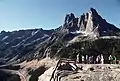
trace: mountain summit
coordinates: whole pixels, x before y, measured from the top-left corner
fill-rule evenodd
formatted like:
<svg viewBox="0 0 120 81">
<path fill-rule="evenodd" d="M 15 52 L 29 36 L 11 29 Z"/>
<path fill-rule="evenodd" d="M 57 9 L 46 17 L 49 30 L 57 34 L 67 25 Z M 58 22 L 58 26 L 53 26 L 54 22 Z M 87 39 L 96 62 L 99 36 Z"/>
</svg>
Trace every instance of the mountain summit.
<svg viewBox="0 0 120 81">
<path fill-rule="evenodd" d="M 70 31 L 74 32 L 72 31 L 76 32 L 77 31 L 82 32 L 87 35 L 96 37 L 99 36 L 113 36 L 118 34 L 116 32 L 120 31 L 119 30 L 118 28 L 113 25 L 108 23 L 105 19 L 102 18 L 94 8 L 90 8 L 90 11 L 87 13 L 82 13 L 84 14 L 79 17 L 75 17 L 73 13 L 69 14 L 66 15 L 65 20 L 64 27 L 65 25 L 67 29 L 68 28 Z"/>
</svg>

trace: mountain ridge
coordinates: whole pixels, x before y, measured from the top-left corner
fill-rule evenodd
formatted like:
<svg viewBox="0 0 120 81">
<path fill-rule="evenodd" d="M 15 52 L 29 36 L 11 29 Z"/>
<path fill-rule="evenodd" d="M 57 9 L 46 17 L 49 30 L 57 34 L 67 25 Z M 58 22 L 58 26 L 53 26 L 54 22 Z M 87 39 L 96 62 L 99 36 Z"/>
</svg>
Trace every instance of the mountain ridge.
<svg viewBox="0 0 120 81">
<path fill-rule="evenodd" d="M 17 31 L 9 32 L 2 31 L 0 34 L 0 61 L 4 63 L 9 63 L 13 61 L 18 60 L 24 59 L 25 61 L 28 57 L 29 59 L 42 58 L 48 56 L 53 57 L 54 55 L 54 53 L 52 54 L 53 49 L 55 53 L 57 53 L 63 48 L 67 45 L 69 45 L 69 41 L 73 40 L 73 39 L 82 40 L 83 40 L 83 38 L 88 40 L 91 39 L 98 38 L 102 36 L 119 36 L 120 30 L 120 29 L 111 24 L 109 24 L 106 20 L 102 18 L 94 8 L 90 8 L 90 10 L 89 12 L 84 14 L 79 17 L 74 17 L 76 16 L 72 13 L 66 15 L 63 25 L 58 28 L 50 30 L 43 30 L 42 28 L 38 29 L 33 29 L 21 30 Z M 54 49 L 52 48 L 53 46 L 54 48 Z M 56 45 L 56 49 L 55 47 Z M 19 60 L 18 62 L 20 62 Z M 74 40 L 75 41 L 77 40 Z"/>
</svg>

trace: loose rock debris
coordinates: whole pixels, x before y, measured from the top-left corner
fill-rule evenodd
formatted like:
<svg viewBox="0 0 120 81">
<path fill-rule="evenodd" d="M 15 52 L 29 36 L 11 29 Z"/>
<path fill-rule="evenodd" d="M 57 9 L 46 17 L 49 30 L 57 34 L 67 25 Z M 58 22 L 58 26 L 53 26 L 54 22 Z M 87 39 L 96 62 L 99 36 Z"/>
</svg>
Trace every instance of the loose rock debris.
<svg viewBox="0 0 120 81">
<path fill-rule="evenodd" d="M 53 74 L 50 80 L 51 81 L 120 81 L 120 69 L 119 67 L 120 65 L 104 64 L 78 64 L 73 60 L 63 60 L 63 59 L 59 61 Z"/>
</svg>

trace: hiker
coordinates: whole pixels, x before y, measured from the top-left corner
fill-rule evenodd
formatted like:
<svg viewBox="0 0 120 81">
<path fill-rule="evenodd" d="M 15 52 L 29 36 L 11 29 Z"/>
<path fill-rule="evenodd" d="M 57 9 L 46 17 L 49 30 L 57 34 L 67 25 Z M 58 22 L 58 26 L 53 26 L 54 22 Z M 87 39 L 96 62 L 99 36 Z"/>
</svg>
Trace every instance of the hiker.
<svg viewBox="0 0 120 81">
<path fill-rule="evenodd" d="M 116 60 L 117 60 L 115 56 L 113 56 L 113 64 L 116 64 Z"/>
<path fill-rule="evenodd" d="M 87 64 L 87 62 L 88 58 L 87 60 L 88 56 L 86 55 L 84 55 L 84 63 Z"/>
<path fill-rule="evenodd" d="M 79 55 L 78 53 L 77 55 L 77 59 L 76 60 L 78 64 L 79 62 L 79 58 L 80 60 Z"/>
<path fill-rule="evenodd" d="M 93 58 L 93 64 L 96 64 L 96 61 L 97 55 L 94 55 Z"/>
<path fill-rule="evenodd" d="M 116 64 L 116 57 L 111 55 L 110 54 L 109 59 L 110 64 Z"/>
<path fill-rule="evenodd" d="M 98 55 L 96 59 L 96 63 L 99 64 L 101 63 L 101 55 Z"/>
<path fill-rule="evenodd" d="M 91 56 L 88 57 L 89 62 L 87 63 L 91 64 Z"/>
<path fill-rule="evenodd" d="M 89 62 L 89 57 L 90 56 L 86 55 L 86 64 L 90 63 Z"/>
<path fill-rule="evenodd" d="M 84 64 L 85 59 L 83 55 L 82 58 L 82 63 Z"/>
<path fill-rule="evenodd" d="M 112 64 L 113 59 L 111 55 L 109 57 L 109 63 Z"/>
<path fill-rule="evenodd" d="M 89 56 L 89 64 L 93 64 L 93 56 Z"/>
<path fill-rule="evenodd" d="M 101 64 L 104 64 L 104 58 L 102 54 L 101 55 Z"/>
<path fill-rule="evenodd" d="M 78 63 L 82 63 L 81 55 L 79 53 L 77 56 L 76 62 Z"/>
</svg>

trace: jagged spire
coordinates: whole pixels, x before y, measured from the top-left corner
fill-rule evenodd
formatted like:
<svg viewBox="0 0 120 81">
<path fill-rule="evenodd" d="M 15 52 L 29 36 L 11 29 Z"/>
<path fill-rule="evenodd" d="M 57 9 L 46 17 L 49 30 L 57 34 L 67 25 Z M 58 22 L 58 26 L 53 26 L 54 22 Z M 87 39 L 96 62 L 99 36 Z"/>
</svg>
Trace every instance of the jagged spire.
<svg viewBox="0 0 120 81">
<path fill-rule="evenodd" d="M 96 9 L 92 8 L 90 8 L 90 13 L 91 11 L 93 15 L 98 15 L 98 11 L 97 13 Z"/>
<path fill-rule="evenodd" d="M 90 8 L 89 12 L 85 13 L 79 17 L 76 18 L 73 13 L 68 14 L 66 15 L 64 24 L 65 28 L 69 29 L 71 31 L 78 31 L 85 32 L 88 36 L 88 34 L 92 35 L 91 34 L 93 35 L 96 34 L 97 36 L 100 35 L 100 36 L 107 35 L 112 35 L 111 31 L 113 31 L 113 32 L 118 30 L 119 29 L 114 26 L 108 23 L 107 22 L 107 21 L 100 16 L 95 8 Z"/>
<path fill-rule="evenodd" d="M 65 18 L 65 23 L 69 23 L 71 20 L 75 18 L 74 14 L 72 13 L 68 14 L 67 14 Z"/>
</svg>

